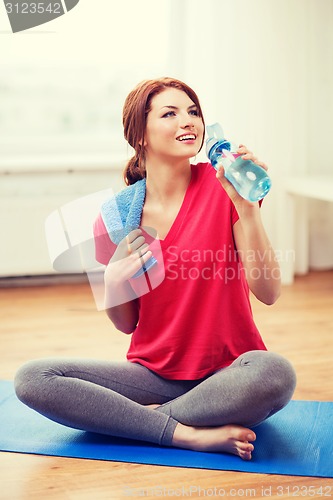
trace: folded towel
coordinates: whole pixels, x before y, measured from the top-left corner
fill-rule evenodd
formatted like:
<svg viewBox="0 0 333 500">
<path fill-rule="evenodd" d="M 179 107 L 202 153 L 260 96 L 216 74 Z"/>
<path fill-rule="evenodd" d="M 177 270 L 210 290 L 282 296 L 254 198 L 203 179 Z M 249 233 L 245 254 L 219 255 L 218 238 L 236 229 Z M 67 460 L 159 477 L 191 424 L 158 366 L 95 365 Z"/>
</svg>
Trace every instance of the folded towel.
<svg viewBox="0 0 333 500">
<path fill-rule="evenodd" d="M 105 202 L 101 208 L 101 215 L 111 240 L 118 245 L 122 239 L 126 237 L 131 231 L 139 227 L 141 219 L 146 190 L 146 180 L 145 178 L 125 188 Z M 155 258 L 151 257 L 133 277 L 140 276 L 157 262 Z"/>
<path fill-rule="evenodd" d="M 111 240 L 118 245 L 125 236 L 134 229 L 138 228 L 140 224 L 145 197 L 146 189 L 146 180 L 145 178 L 125 188 L 108 200 L 102 205 L 101 212 L 102 218 Z"/>
</svg>

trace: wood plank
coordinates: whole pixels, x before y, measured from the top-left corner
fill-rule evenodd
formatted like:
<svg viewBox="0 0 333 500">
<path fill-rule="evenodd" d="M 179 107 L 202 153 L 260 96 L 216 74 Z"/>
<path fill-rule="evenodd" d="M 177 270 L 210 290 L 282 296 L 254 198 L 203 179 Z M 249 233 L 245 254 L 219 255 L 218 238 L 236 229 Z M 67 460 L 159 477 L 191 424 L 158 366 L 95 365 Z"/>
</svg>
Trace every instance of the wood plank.
<svg viewBox="0 0 333 500">
<path fill-rule="evenodd" d="M 228 472 L 155 466 L 6 453 L 0 453 L 1 500 L 33 500 L 41 498 L 65 500 L 87 500 L 153 497 L 207 497 L 262 498 L 267 497 L 275 499 L 296 497 L 311 498 L 322 498 L 333 497 L 333 479 L 314 478 Z M 0 288 L 0 332 L 2 361 L 0 368 L 0 379 L 12 379 L 18 367 L 28 359 L 47 356 L 66 356 L 123 359 L 130 339 L 115 330 L 103 312 L 97 312 L 88 283 L 47 286 Z M 286 356 L 295 366 L 299 378 L 294 399 L 310 399 L 324 401 L 333 401 L 333 349 L 332 345 L 333 319 L 333 272 L 313 272 L 305 276 L 297 277 L 293 285 L 284 287 L 282 296 L 275 305 L 268 307 L 252 299 L 253 310 L 259 328 L 269 348 Z"/>
</svg>

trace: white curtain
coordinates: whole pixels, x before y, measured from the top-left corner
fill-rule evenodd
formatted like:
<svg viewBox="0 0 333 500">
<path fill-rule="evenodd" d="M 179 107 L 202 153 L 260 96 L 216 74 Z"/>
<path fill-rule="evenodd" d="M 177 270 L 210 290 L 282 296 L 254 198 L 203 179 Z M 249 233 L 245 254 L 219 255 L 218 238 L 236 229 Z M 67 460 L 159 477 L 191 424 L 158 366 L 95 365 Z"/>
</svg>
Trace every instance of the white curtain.
<svg viewBox="0 0 333 500">
<path fill-rule="evenodd" d="M 317 173 L 332 174 L 333 161 L 329 149 L 332 138 L 333 92 L 333 0 L 205 0 L 173 0 L 173 39 L 170 65 L 176 75 L 181 77 L 197 90 L 204 108 L 207 122 L 220 121 L 229 137 L 245 144 L 268 164 L 273 183 L 273 189 L 263 205 L 263 215 L 268 232 L 275 247 L 279 253 L 284 281 L 288 283 L 297 266 L 297 256 L 290 247 L 288 203 L 283 183 L 288 176 L 299 176 Z M 317 210 L 311 209 L 310 232 L 310 266 L 325 262 L 325 267 L 333 267 L 332 235 L 333 223 L 331 210 L 322 217 L 322 205 L 314 203 Z M 321 243 L 319 250 L 314 242 L 313 227 L 318 232 L 318 225 L 315 218 L 316 210 L 321 213 Z"/>
</svg>

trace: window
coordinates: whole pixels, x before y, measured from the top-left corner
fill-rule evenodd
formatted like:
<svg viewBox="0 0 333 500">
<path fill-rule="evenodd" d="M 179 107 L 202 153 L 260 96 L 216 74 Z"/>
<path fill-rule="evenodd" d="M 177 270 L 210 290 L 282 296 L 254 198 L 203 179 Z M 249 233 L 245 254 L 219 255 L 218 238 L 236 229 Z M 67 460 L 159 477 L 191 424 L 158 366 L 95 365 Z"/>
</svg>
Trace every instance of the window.
<svg viewBox="0 0 333 500">
<path fill-rule="evenodd" d="M 168 47 L 170 2 L 166 0 L 126 0 L 121 2 L 81 0 L 75 9 L 47 24 L 25 32 L 7 35 L 2 38 L 0 97 L 0 147 L 2 160 L 15 157 L 23 164 L 27 158 L 53 154 L 59 155 L 92 154 L 118 155 L 127 150 L 122 133 L 122 106 L 127 93 L 142 79 L 165 75 L 168 71 Z M 5 23 L 5 19 L 0 16 L 0 23 Z"/>
</svg>

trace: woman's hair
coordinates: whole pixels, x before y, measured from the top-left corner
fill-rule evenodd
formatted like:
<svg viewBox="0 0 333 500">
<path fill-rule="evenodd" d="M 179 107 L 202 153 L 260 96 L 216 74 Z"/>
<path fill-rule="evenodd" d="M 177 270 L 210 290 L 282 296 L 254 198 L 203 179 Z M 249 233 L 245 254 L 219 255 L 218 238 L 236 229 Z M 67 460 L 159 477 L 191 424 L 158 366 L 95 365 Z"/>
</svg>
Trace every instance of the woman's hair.
<svg viewBox="0 0 333 500">
<path fill-rule="evenodd" d="M 133 184 L 137 181 L 146 177 L 145 166 L 145 153 L 144 149 L 146 125 L 148 113 L 151 109 L 151 102 L 154 96 L 169 88 L 175 88 L 186 93 L 191 100 L 193 101 L 197 108 L 198 114 L 204 122 L 199 100 L 195 92 L 188 86 L 184 83 L 176 79 L 166 77 L 157 79 L 143 81 L 135 88 L 130 92 L 125 101 L 123 109 L 123 118 L 124 136 L 128 143 L 132 146 L 135 151 L 135 155 L 130 159 L 124 171 L 124 180 L 127 185 Z M 203 139 L 200 150 L 203 144 Z"/>
</svg>

